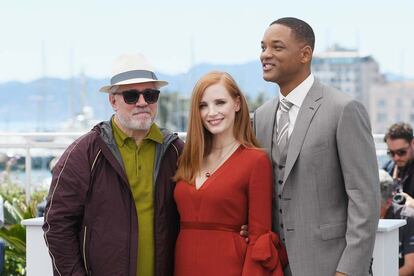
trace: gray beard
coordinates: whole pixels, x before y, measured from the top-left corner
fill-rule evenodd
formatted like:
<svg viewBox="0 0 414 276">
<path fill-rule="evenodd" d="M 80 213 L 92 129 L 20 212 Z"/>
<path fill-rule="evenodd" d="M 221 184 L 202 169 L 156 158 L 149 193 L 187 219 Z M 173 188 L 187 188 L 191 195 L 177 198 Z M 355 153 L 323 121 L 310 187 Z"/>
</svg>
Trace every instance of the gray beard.
<svg viewBox="0 0 414 276">
<path fill-rule="evenodd" d="M 123 117 L 121 114 L 117 113 L 116 114 L 118 120 L 123 127 L 130 130 L 135 131 L 149 130 L 154 121 L 154 120 L 156 117 L 156 113 L 154 117 L 154 118 L 150 118 L 143 120 L 138 121 L 131 119 Z"/>
</svg>

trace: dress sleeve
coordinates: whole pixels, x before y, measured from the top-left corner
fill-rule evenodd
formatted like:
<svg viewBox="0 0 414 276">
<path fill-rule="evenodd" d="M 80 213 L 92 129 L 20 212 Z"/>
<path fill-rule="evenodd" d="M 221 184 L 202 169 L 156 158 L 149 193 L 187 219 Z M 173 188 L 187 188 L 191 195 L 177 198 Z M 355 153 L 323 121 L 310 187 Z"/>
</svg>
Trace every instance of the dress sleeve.
<svg viewBox="0 0 414 276">
<path fill-rule="evenodd" d="M 278 250 L 275 245 L 278 241 L 278 236 L 271 232 L 272 181 L 272 169 L 270 161 L 265 153 L 260 156 L 251 169 L 251 173 L 249 181 L 248 196 L 249 211 L 248 218 L 249 244 L 247 250 L 243 268 L 242 276 L 249 276 L 253 275 L 258 276 L 283 276 L 283 271 Z"/>
</svg>

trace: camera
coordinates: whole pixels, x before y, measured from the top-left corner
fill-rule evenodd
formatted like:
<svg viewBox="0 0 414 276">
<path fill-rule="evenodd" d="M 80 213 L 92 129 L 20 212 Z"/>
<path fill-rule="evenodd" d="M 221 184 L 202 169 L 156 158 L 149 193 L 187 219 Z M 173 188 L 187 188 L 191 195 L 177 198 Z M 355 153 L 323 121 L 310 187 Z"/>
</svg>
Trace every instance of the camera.
<svg viewBox="0 0 414 276">
<path fill-rule="evenodd" d="M 393 203 L 395 203 L 400 205 L 404 205 L 406 200 L 404 196 L 401 194 L 395 194 L 392 199 Z"/>
</svg>

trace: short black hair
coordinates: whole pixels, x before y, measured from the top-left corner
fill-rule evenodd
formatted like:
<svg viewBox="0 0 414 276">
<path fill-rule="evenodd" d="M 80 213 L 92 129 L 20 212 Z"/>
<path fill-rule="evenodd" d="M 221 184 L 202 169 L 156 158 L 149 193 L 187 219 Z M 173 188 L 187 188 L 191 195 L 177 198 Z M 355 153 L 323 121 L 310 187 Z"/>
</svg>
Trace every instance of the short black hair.
<svg viewBox="0 0 414 276">
<path fill-rule="evenodd" d="M 401 122 L 394 124 L 390 126 L 387 132 L 384 137 L 384 142 L 385 142 L 389 139 L 393 140 L 398 139 L 403 139 L 407 141 L 409 143 L 412 141 L 413 137 L 413 130 L 411 126 L 407 123 Z"/>
<path fill-rule="evenodd" d="M 302 20 L 292 17 L 283 17 L 285 18 L 280 18 L 272 22 L 269 26 L 276 24 L 284 25 L 292 30 L 298 40 L 303 41 L 308 45 L 311 47 L 312 51 L 314 50 L 315 40 L 315 36 L 312 28 L 309 24 Z"/>
</svg>

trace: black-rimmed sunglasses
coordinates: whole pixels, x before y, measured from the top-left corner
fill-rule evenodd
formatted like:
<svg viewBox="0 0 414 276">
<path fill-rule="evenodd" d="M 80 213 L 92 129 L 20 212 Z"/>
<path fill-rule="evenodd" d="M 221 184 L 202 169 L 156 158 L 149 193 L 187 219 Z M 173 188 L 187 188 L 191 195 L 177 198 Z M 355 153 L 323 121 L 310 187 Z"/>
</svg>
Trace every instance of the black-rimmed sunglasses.
<svg viewBox="0 0 414 276">
<path fill-rule="evenodd" d="M 387 153 L 390 157 L 395 157 L 393 156 L 397 155 L 401 157 L 406 155 L 408 151 L 408 147 L 403 149 L 398 149 L 394 151 L 392 150 L 388 150 Z"/>
<path fill-rule="evenodd" d="M 141 94 L 146 102 L 146 103 L 151 104 L 156 103 L 158 100 L 160 91 L 156 89 L 153 89 L 149 88 L 142 91 L 140 91 L 136 89 L 127 90 L 122 92 L 116 93 L 112 93 L 114 94 L 118 94 L 122 95 L 125 102 L 125 103 L 130 104 L 136 104 L 138 101 Z"/>
</svg>

